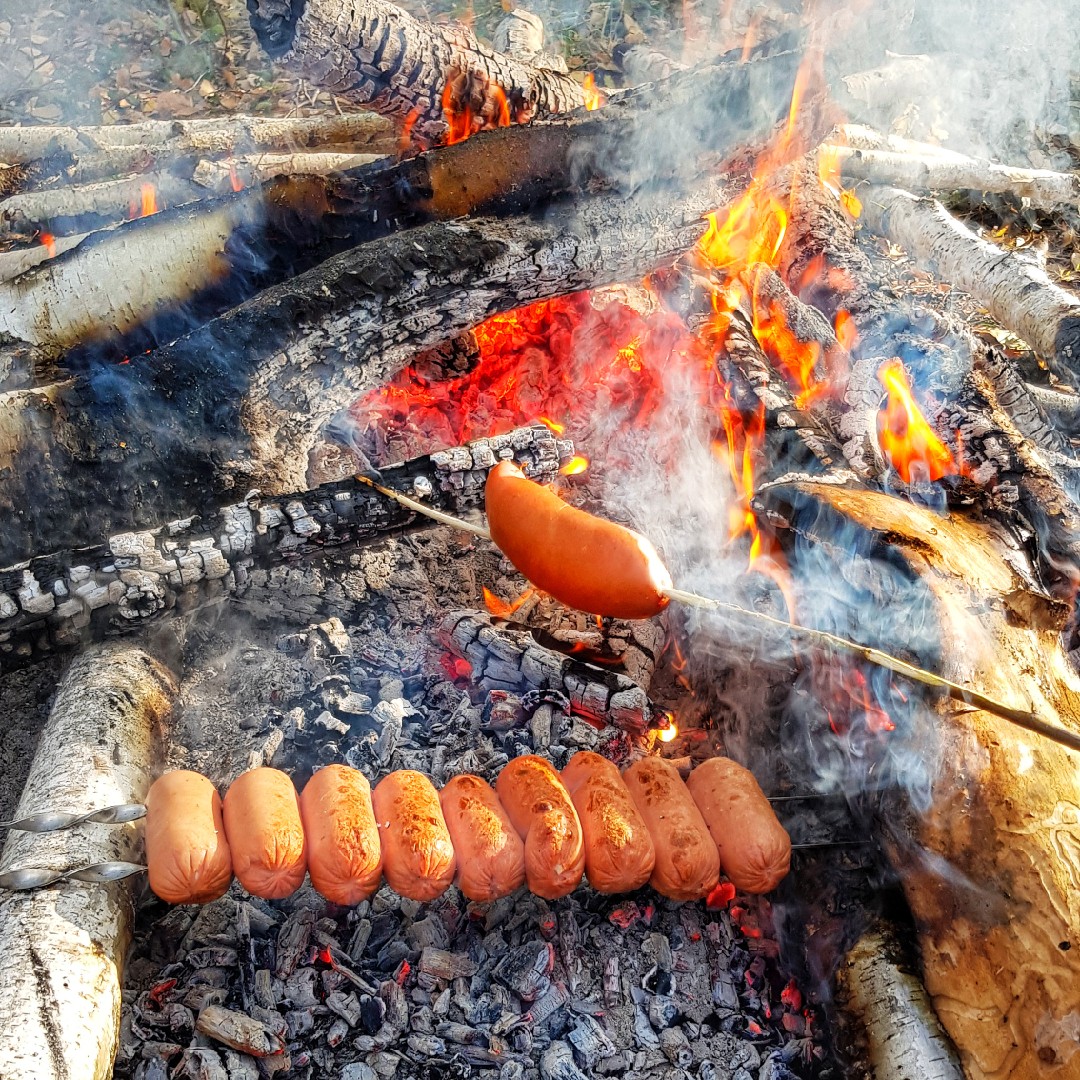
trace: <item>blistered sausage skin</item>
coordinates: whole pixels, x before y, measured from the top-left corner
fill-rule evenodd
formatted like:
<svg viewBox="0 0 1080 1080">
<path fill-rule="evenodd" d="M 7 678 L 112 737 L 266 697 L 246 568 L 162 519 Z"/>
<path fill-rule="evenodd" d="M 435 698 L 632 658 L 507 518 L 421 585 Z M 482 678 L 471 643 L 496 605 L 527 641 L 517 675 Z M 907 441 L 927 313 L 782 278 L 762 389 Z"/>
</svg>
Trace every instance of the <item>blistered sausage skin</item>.
<svg viewBox="0 0 1080 1080">
<path fill-rule="evenodd" d="M 527 478 L 516 464 L 505 460 L 490 471 L 485 492 L 486 512 L 492 539 L 516 568 L 534 585 L 568 606 L 590 613 L 626 619 L 646 619 L 659 613 L 670 602 L 664 591 L 672 586 L 670 575 L 651 543 L 639 533 L 572 507 L 551 490 Z"/>
<path fill-rule="evenodd" d="M 632 891 L 648 883 L 654 868 L 656 855 L 653 839 L 616 766 L 600 755 L 590 751 L 580 751 L 571 757 L 560 775 L 572 799 L 582 826 L 585 848 L 585 874 L 590 886 L 599 893 L 614 894 Z"/>
<path fill-rule="evenodd" d="M 303 885 L 306 869 L 306 846 L 297 793 L 292 781 L 284 772 L 269 768 L 256 768 L 242 774 L 231 784 L 224 799 L 223 820 L 232 855 L 235 876 L 250 894 L 266 899 L 279 899 L 289 896 Z"/>
<path fill-rule="evenodd" d="M 717 756 L 700 764 L 690 774 L 687 785 L 708 826 L 719 851 L 721 868 L 736 889 L 752 893 L 764 893 L 773 890 L 788 872 L 791 852 L 790 838 L 776 817 L 771 805 L 751 772 L 731 759 Z"/>
<path fill-rule="evenodd" d="M 568 894 L 576 888 L 583 876 L 585 855 L 581 825 L 572 801 L 558 774 L 548 761 L 535 755 L 526 755 L 511 760 L 502 770 L 496 782 L 496 792 L 514 827 L 524 841 L 526 880 L 529 890 L 545 899 L 554 899 Z"/>
<path fill-rule="evenodd" d="M 228 889 L 233 877 L 231 853 L 224 829 L 221 798 L 209 779 L 197 773 L 177 769 L 160 777 L 151 785 L 146 798 L 145 843 L 150 889 L 161 899 L 172 904 L 203 904 L 219 899 Z"/>
<path fill-rule="evenodd" d="M 652 836 L 657 857 L 649 882 L 656 891 L 669 898 L 682 901 L 699 899 L 707 895 L 719 880 L 719 854 L 705 821 L 676 768 L 667 759 L 647 757 L 636 762 L 623 773 L 623 778 Z"/>
<path fill-rule="evenodd" d="M 481 777 L 463 773 L 451 779 L 439 793 L 442 810 L 454 847 L 457 864 L 456 884 L 467 899 L 484 903 L 515 893 L 525 881 L 525 858 L 524 845 L 494 790 Z"/>
<path fill-rule="evenodd" d="M 384 875 L 389 886 L 400 895 L 419 901 L 429 901 L 441 895 L 453 882 L 456 870 L 455 853 L 441 808 L 438 793 L 426 775 L 410 770 L 401 770 L 385 776 L 373 790 L 372 801 L 381 840 Z"/>
<path fill-rule="evenodd" d="M 361 772 L 340 764 L 330 764 L 315 772 L 304 788 L 300 798 L 300 808 L 307 845 L 308 872 L 313 886 L 323 897 L 337 904 L 353 906 L 370 897 L 379 886 L 382 876 L 381 843 L 373 809 L 369 782 Z"/>
</svg>

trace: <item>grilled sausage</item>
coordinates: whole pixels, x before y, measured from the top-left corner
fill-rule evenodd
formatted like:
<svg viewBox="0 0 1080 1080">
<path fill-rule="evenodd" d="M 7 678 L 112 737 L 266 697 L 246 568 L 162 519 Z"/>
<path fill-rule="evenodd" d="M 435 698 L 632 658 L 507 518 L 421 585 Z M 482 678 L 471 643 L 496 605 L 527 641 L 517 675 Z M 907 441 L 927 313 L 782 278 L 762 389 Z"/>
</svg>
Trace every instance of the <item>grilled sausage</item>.
<svg viewBox="0 0 1080 1080">
<path fill-rule="evenodd" d="M 299 889 L 304 880 L 306 868 L 306 846 L 296 789 L 287 774 L 272 768 L 257 768 L 241 774 L 230 786 L 224 800 L 223 815 L 225 830 L 232 853 L 235 876 L 251 895 L 267 899 L 282 899 Z"/>
<path fill-rule="evenodd" d="M 719 875 L 719 854 L 705 821 L 676 768 L 667 759 L 647 757 L 636 762 L 623 773 L 623 778 L 652 836 L 656 851 L 656 862 L 649 882 L 657 892 L 674 900 L 693 900 L 706 896 L 717 883 Z"/>
<path fill-rule="evenodd" d="M 429 901 L 441 895 L 453 882 L 456 868 L 454 847 L 441 810 L 438 793 L 428 778 L 419 772 L 402 770 L 385 776 L 373 790 L 372 801 L 382 845 L 384 874 L 390 887 L 401 895 L 419 901 Z"/>
<path fill-rule="evenodd" d="M 583 877 L 585 852 L 581 825 L 572 801 L 557 772 L 546 760 L 532 754 L 512 759 L 502 770 L 496 782 L 496 791 L 515 829 L 524 841 L 526 879 L 529 890 L 545 899 L 555 899 L 573 892 Z"/>
<path fill-rule="evenodd" d="M 454 847 L 457 861 L 456 883 L 465 897 L 476 902 L 485 903 L 514 893 L 525 881 L 525 860 L 524 845 L 494 790 L 481 778 L 467 773 L 453 777 L 440 791 L 440 803 Z"/>
<path fill-rule="evenodd" d="M 504 460 L 489 472 L 485 494 L 487 519 L 493 540 L 511 562 L 532 584 L 571 607 L 594 614 L 629 619 L 649 618 L 660 612 L 669 602 L 663 591 L 672 586 L 670 575 L 650 542 L 638 533 L 570 506 L 551 490 L 528 479 L 516 464 Z"/>
<path fill-rule="evenodd" d="M 172 904 L 200 904 L 216 900 L 227 891 L 232 880 L 232 859 L 222 820 L 222 802 L 216 789 L 209 779 L 195 772 L 177 770 L 165 774 L 152 783 L 146 798 L 145 844 L 150 888 L 160 899 Z"/>
<path fill-rule="evenodd" d="M 316 772 L 305 786 L 300 798 L 300 809 L 307 846 L 307 863 L 312 885 L 323 897 L 337 904 L 353 906 L 370 897 L 379 886 L 382 876 L 382 858 L 379 832 L 372 807 L 370 783 L 361 772 L 340 764 L 330 764 Z"/>
<path fill-rule="evenodd" d="M 700 764 L 691 772 L 687 785 L 708 826 L 719 850 L 721 869 L 736 888 L 749 893 L 766 893 L 776 887 L 789 870 L 791 847 L 790 839 L 752 773 L 729 758 L 715 757 Z"/>
<path fill-rule="evenodd" d="M 582 825 L 585 849 L 585 872 L 589 885 L 598 892 L 608 894 L 630 892 L 644 885 L 652 874 L 656 858 L 654 842 L 615 764 L 592 751 L 580 751 L 573 756 L 562 771 L 561 777 L 572 799 Z"/>
</svg>

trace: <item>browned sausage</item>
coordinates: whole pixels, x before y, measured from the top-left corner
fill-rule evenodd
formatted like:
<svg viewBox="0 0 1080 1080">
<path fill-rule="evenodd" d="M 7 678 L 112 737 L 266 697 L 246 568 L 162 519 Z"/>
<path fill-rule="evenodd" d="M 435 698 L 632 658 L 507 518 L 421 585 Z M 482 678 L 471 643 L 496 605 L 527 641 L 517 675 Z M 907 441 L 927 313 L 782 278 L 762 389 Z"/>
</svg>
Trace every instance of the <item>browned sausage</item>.
<svg viewBox="0 0 1080 1080">
<path fill-rule="evenodd" d="M 456 883 L 467 899 L 483 903 L 513 894 L 525 881 L 524 845 L 494 790 L 480 777 L 464 774 L 453 777 L 440 791 L 440 803 L 454 847 L 457 864 Z"/>
<path fill-rule="evenodd" d="M 656 851 L 656 860 L 650 883 L 661 894 L 675 900 L 694 900 L 706 896 L 717 883 L 719 875 L 719 854 L 703 817 L 675 767 L 665 759 L 650 756 L 637 761 L 623 773 L 623 778 L 652 836 Z"/>
<path fill-rule="evenodd" d="M 300 798 L 300 807 L 307 846 L 307 863 L 312 885 L 325 898 L 337 904 L 353 906 L 370 897 L 379 886 L 382 876 L 382 859 L 379 832 L 372 807 L 370 786 L 365 776 L 356 770 L 340 764 L 331 764 L 317 771 L 306 784 Z"/>
<path fill-rule="evenodd" d="M 441 895 L 453 882 L 456 867 L 454 848 L 441 810 L 438 793 L 428 778 L 419 772 L 402 770 L 385 776 L 373 790 L 372 799 L 382 845 L 384 874 L 390 887 L 401 895 L 419 901 L 429 901 Z"/>
<path fill-rule="evenodd" d="M 502 770 L 496 782 L 496 791 L 514 827 L 524 841 L 526 879 L 529 890 L 545 899 L 555 899 L 573 892 L 583 877 L 585 852 L 581 825 L 569 794 L 552 765 L 539 756 L 527 755 L 512 759 Z"/>
<path fill-rule="evenodd" d="M 229 787 L 224 800 L 224 825 L 231 849 L 235 876 L 250 894 L 267 899 L 283 899 L 299 889 L 304 880 L 306 868 L 306 846 L 297 794 L 291 779 L 283 772 L 269 768 L 257 768 L 241 774 Z"/>
<path fill-rule="evenodd" d="M 160 899 L 173 904 L 207 903 L 224 895 L 232 880 L 232 860 L 223 824 L 221 798 L 211 781 L 200 774 L 184 770 L 165 773 L 152 784 L 146 798 L 145 844 L 150 888 Z"/>
<path fill-rule="evenodd" d="M 581 751 L 573 755 L 561 774 L 581 821 L 585 847 L 585 872 L 589 885 L 598 892 L 609 894 L 629 892 L 642 886 L 650 879 L 655 863 L 655 847 L 645 823 L 615 765 L 600 755 L 589 751 Z"/>
<path fill-rule="evenodd" d="M 752 893 L 765 893 L 776 887 L 789 870 L 791 847 L 790 839 L 752 773 L 736 762 L 724 757 L 715 757 L 700 764 L 691 772 L 687 785 L 708 826 L 719 850 L 721 869 L 737 889 Z"/>
<path fill-rule="evenodd" d="M 569 606 L 594 614 L 629 619 L 644 619 L 659 613 L 670 601 L 663 591 L 673 586 L 670 575 L 651 543 L 638 533 L 570 506 L 551 490 L 528 479 L 517 465 L 505 460 L 490 471 L 486 486 L 486 510 L 491 537 L 510 561 L 532 584 Z"/>
</svg>

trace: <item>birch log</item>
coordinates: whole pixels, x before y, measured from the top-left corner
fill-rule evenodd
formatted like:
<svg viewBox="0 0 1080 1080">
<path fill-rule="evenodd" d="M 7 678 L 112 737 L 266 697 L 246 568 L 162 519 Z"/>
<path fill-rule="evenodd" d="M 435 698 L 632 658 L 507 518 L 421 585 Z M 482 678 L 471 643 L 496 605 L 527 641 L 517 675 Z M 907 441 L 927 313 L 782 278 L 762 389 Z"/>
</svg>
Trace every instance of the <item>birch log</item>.
<svg viewBox="0 0 1080 1080">
<path fill-rule="evenodd" d="M 9 894 L 0 901 L 0 1073 L 4 1080 L 107 1080 L 111 1073 L 119 1035 L 123 959 L 132 933 L 133 910 L 129 887 L 122 883 L 99 885 L 72 882 L 34 892 Z M 146 652 L 134 647 L 104 646 L 87 652 L 73 663 L 62 683 L 41 737 L 15 817 L 46 810 L 85 812 L 116 804 L 142 801 L 153 776 L 159 731 L 177 688 L 172 674 Z M 52 834 L 12 833 L 5 846 L 0 867 L 43 866 L 60 870 L 107 860 L 138 861 L 142 831 L 137 823 L 119 826 L 87 825 Z"/>
<path fill-rule="evenodd" d="M 1080 298 L 1052 282 L 1042 265 L 980 238 L 933 200 L 920 198 L 891 187 L 874 187 L 863 197 L 863 221 L 868 228 L 904 248 L 914 260 L 974 297 L 997 321 L 1023 338 L 1039 356 L 1051 363 L 1063 377 L 1074 380 L 1080 377 Z"/>
<path fill-rule="evenodd" d="M 926 813 L 891 814 L 890 851 L 918 928 L 925 983 L 941 1020 L 959 1050 L 967 1080 L 1075 1080 L 1080 1066 L 1080 765 L 1077 754 L 978 710 L 962 711 L 942 701 L 918 741 L 928 761 L 938 762 Z M 891 545 L 933 592 L 940 626 L 940 674 L 1073 731 L 1080 731 L 1080 675 L 1061 644 L 1070 608 L 1031 589 L 1031 563 L 1004 530 L 989 523 L 948 517 L 880 493 L 800 483 L 796 487 Z"/>
</svg>

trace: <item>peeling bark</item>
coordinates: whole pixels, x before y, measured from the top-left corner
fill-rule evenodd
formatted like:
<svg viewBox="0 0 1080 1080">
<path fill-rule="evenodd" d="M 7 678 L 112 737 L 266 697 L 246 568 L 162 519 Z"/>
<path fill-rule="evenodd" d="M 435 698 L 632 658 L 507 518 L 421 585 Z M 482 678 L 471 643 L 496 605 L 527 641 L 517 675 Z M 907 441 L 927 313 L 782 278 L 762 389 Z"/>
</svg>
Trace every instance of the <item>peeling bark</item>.
<svg viewBox="0 0 1080 1080">
<path fill-rule="evenodd" d="M 123 963 L 134 919 L 129 885 L 122 883 L 104 885 L 70 882 L 33 892 L 10 894 L 0 900 L 0 978 L 5 989 L 0 1005 L 0 1075 L 9 1080 L 108 1080 L 118 1045 Z M 102 646 L 77 659 L 64 678 L 39 743 L 15 817 L 47 810 L 84 812 L 145 799 L 158 756 L 157 741 L 177 688 L 173 675 L 151 656 L 136 647 Z M 141 829 L 134 823 L 119 826 L 89 825 L 49 834 L 11 833 L 0 861 L 1 870 L 30 866 L 62 870 L 109 860 L 139 861 Z"/>
</svg>

